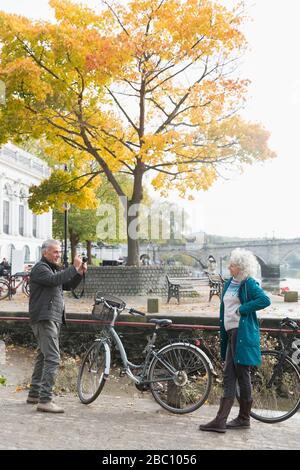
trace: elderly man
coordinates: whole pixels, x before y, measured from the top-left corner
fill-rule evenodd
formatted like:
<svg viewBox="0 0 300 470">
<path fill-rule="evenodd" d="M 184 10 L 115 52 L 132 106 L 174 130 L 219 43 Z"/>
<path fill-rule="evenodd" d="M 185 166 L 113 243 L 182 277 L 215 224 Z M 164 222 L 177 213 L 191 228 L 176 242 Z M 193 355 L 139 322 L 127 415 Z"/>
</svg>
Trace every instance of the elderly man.
<svg viewBox="0 0 300 470">
<path fill-rule="evenodd" d="M 52 401 L 52 391 L 59 366 L 60 359 L 59 342 L 59 335 L 61 324 L 65 322 L 65 311 L 63 295 L 63 288 L 75 288 L 80 282 L 84 273 L 87 271 L 87 266 L 82 261 L 80 257 L 76 256 L 74 260 L 74 264 L 62 271 L 58 264 L 61 256 L 60 243 L 51 239 L 44 242 L 42 246 L 42 257 L 40 261 L 35 264 L 31 272 L 30 281 L 30 293 L 29 310 L 31 326 L 38 343 L 38 350 L 31 382 L 29 393 L 27 400 L 27 404 L 37 404 L 37 410 L 40 411 L 56 413 L 62 413 L 65 411 Z"/>
</svg>

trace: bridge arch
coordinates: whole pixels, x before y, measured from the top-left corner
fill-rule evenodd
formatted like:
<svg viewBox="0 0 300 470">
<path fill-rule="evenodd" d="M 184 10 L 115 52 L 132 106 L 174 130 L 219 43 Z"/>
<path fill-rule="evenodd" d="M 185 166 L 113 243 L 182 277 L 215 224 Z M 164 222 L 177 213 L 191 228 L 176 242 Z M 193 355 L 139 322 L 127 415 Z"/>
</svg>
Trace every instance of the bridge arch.
<svg viewBox="0 0 300 470">
<path fill-rule="evenodd" d="M 300 255 L 300 245 L 298 248 L 297 246 L 290 249 L 290 250 L 283 254 L 280 258 L 280 264 L 281 264 L 285 261 L 288 256 L 295 252 L 298 252 Z"/>
</svg>

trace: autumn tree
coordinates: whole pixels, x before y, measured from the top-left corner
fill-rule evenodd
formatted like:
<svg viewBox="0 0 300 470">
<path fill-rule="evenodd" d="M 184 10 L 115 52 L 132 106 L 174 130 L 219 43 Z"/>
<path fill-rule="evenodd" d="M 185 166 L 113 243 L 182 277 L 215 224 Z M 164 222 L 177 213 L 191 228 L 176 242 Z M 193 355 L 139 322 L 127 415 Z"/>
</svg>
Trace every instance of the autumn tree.
<svg viewBox="0 0 300 470">
<path fill-rule="evenodd" d="M 0 78 L 6 83 L 6 103 L 0 110 L 0 138 L 3 143 L 9 139 L 17 143 L 29 137 L 46 140 L 49 153 L 75 159 L 74 155 L 86 155 L 93 158 L 97 168 L 93 168 L 95 182 L 101 172 L 109 182 L 113 191 L 127 201 L 128 264 L 138 265 L 138 241 L 130 229 L 138 213 L 137 206 L 142 201 L 146 173 L 155 188 L 165 195 L 172 189 L 177 189 L 182 196 L 188 196 L 192 190 L 206 190 L 215 182 L 222 167 L 239 167 L 275 156 L 268 148 L 268 133 L 260 124 L 245 122 L 238 113 L 243 104 L 248 82 L 239 78 L 235 70 L 236 62 L 247 44 L 240 28 L 245 20 L 240 3 L 232 9 L 225 8 L 216 0 L 135 0 L 122 4 L 103 2 L 103 8 L 95 11 L 67 0 L 48 0 L 55 12 L 56 22 L 38 22 L 15 15 L 0 13 Z M 132 192 L 128 197 L 116 176 L 121 172 L 132 177 Z M 85 168 L 81 175 L 78 169 L 74 178 L 81 176 L 86 191 L 93 176 Z M 89 198 L 79 198 L 81 205 Z"/>
<path fill-rule="evenodd" d="M 116 193 L 111 191 L 109 182 L 105 179 L 95 190 L 93 195 L 96 199 L 96 208 L 84 209 L 78 207 L 78 202 L 71 205 L 68 211 L 68 233 L 71 249 L 72 262 L 76 253 L 76 248 L 79 242 L 85 242 L 87 251 L 88 262 L 91 264 L 91 243 L 97 241 L 103 241 L 107 243 L 123 243 L 127 240 L 122 237 L 124 231 L 121 226 L 124 213 L 120 213 L 119 200 Z M 52 180 L 52 184 L 49 188 L 49 180 L 48 179 L 33 191 L 34 195 L 30 197 L 31 203 L 35 206 L 43 201 L 46 204 L 51 202 L 51 207 L 54 208 L 53 217 L 53 233 L 55 238 L 64 239 L 64 215 L 63 206 L 52 201 L 52 194 L 59 200 L 63 200 L 65 193 L 73 189 L 76 197 L 81 194 L 80 190 L 74 188 L 74 181 L 71 181 L 68 187 L 68 181 L 58 188 L 56 182 Z M 109 232 L 104 233 L 105 238 L 103 239 L 97 229 L 100 221 L 106 218 L 106 211 L 99 211 L 100 206 L 111 206 L 116 215 L 115 219 L 116 223 L 115 237 L 109 239 Z M 132 190 L 131 186 L 131 182 L 127 176 L 118 177 L 119 182 L 124 188 L 127 194 Z M 65 178 L 68 178 L 68 174 L 64 173 Z M 52 175 L 57 172 L 55 170 Z"/>
</svg>

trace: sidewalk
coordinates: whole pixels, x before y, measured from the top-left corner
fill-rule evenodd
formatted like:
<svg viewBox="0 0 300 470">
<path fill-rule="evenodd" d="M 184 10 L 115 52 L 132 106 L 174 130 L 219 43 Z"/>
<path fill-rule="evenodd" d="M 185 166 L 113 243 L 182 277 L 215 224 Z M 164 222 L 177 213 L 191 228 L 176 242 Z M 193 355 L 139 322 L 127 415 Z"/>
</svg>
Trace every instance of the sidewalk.
<svg viewBox="0 0 300 470">
<path fill-rule="evenodd" d="M 211 449 L 217 450 L 224 449 L 300 449 L 299 433 L 300 421 L 300 413 L 286 421 L 272 426 L 252 420 L 250 430 L 228 431 L 224 434 L 202 432 L 198 431 L 198 425 L 215 417 L 216 407 L 205 405 L 195 412 L 187 415 L 174 415 L 165 411 L 148 395 L 144 398 L 136 394 L 129 397 L 101 394 L 95 402 L 88 406 L 82 405 L 77 398 L 70 396 L 58 399 L 57 402 L 65 407 L 65 412 L 62 416 L 36 412 L 35 406 L 25 404 L 26 392 L 13 395 L 6 391 L 0 390 L 0 416 L 2 432 L 1 434 L 0 449 L 100 449 L 105 450 L 128 449 L 158 450 Z M 235 407 L 231 416 L 238 412 Z"/>
<path fill-rule="evenodd" d="M 141 394 L 127 378 L 120 380 L 116 377 L 111 377 L 97 400 L 89 406 L 81 404 L 76 396 L 71 394 L 55 398 L 65 409 L 63 416 L 37 412 L 34 406 L 25 404 L 27 391 L 16 392 L 16 385 L 28 381 L 32 369 L 33 354 L 17 348 L 8 351 L 6 363 L 0 366 L 0 371 L 7 379 L 7 386 L 0 386 L 0 412 L 1 432 L 0 449 L 51 449 L 138 450 L 177 450 L 218 449 L 300 449 L 299 433 L 300 423 L 300 413 L 281 423 L 271 425 L 252 420 L 250 430 L 228 431 L 224 434 L 198 432 L 198 424 L 206 422 L 214 417 L 217 410 L 216 406 L 205 405 L 193 413 L 186 415 L 177 415 L 169 413 L 163 409 L 155 402 L 150 393 Z M 232 409 L 231 418 L 237 413 L 237 408 Z"/>
</svg>

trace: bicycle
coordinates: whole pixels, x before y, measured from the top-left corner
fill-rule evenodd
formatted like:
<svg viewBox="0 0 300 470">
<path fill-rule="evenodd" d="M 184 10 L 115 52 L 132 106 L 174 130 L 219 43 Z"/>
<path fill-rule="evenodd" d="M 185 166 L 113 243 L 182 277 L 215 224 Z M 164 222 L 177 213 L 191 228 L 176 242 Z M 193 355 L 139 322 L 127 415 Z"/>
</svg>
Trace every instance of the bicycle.
<svg viewBox="0 0 300 470">
<path fill-rule="evenodd" d="M 284 421 L 294 415 L 300 407 L 300 372 L 298 356 L 299 356 L 299 350 L 294 344 L 296 337 L 296 330 L 298 333 L 300 327 L 297 322 L 287 317 L 280 322 L 280 328 L 289 327 L 293 332 L 293 334 L 286 334 L 281 332 L 279 338 L 279 349 L 271 350 L 262 350 L 262 364 L 258 367 L 251 367 L 250 372 L 251 376 L 253 404 L 250 415 L 257 420 L 267 423 L 276 423 Z M 239 391 L 237 391 L 237 397 L 239 400 Z"/>
<path fill-rule="evenodd" d="M 294 415 L 300 408 L 300 370 L 299 366 L 300 358 L 300 351 L 295 344 L 296 336 L 296 332 L 299 332 L 300 325 L 295 321 L 286 317 L 280 323 L 280 328 L 289 327 L 294 333 L 288 335 L 282 331 L 278 339 L 279 343 L 279 349 L 272 350 L 266 349 L 261 350 L 262 362 L 261 366 L 251 366 L 250 371 L 253 403 L 250 414 L 252 418 L 265 423 L 275 423 L 283 421 Z M 215 370 L 220 371 L 224 368 L 222 364 L 218 359 L 218 356 L 211 351 L 208 343 L 203 338 L 196 335 L 193 339 L 184 333 L 179 336 L 186 341 L 192 342 L 204 351 L 211 360 Z M 223 391 L 212 389 L 208 400 L 213 401 L 212 395 L 219 395 Z M 220 378 L 215 381 L 215 386 L 220 385 L 221 381 Z M 239 388 L 237 384 L 237 399 L 239 402 Z"/>
<path fill-rule="evenodd" d="M 30 293 L 29 281 L 30 279 L 30 273 L 26 272 L 22 272 L 12 275 L 8 274 L 5 279 L 0 279 L 0 300 L 4 300 L 8 296 L 11 301 L 12 296 L 16 294 L 18 288 L 22 285 L 22 291 L 25 295 L 29 297 Z M 20 278 L 22 279 L 19 282 L 18 279 Z"/>
<path fill-rule="evenodd" d="M 93 310 L 93 317 L 101 321 L 104 327 L 101 333 L 87 351 L 80 367 L 77 383 L 77 390 L 80 401 L 84 404 L 90 404 L 99 396 L 109 376 L 111 363 L 111 348 L 114 343 L 120 353 L 123 368 L 121 372 L 129 377 L 140 391 L 150 390 L 156 402 L 165 409 L 171 412 L 180 414 L 192 412 L 199 408 L 206 401 L 211 388 L 214 371 L 211 361 L 204 352 L 194 345 L 186 342 L 173 342 L 156 351 L 155 346 L 158 329 L 167 328 L 173 323 L 168 319 L 150 319 L 149 323 L 155 324 L 155 329 L 144 350 L 145 358 L 141 364 L 134 364 L 128 360 L 127 355 L 122 342 L 114 327 L 118 315 L 126 309 L 131 315 L 144 316 L 143 312 L 127 307 L 124 301 L 115 297 L 97 293 Z"/>
</svg>

